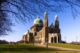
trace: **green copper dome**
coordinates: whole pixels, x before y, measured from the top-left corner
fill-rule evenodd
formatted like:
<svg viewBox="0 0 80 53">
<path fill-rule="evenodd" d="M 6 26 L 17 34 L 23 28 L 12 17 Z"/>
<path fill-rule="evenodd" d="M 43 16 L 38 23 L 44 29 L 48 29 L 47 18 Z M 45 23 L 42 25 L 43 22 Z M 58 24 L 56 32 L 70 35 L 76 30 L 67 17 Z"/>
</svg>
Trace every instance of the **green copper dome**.
<svg viewBox="0 0 80 53">
<path fill-rule="evenodd" d="M 38 17 L 35 19 L 33 24 L 38 25 L 42 25 L 43 24 L 42 20 Z"/>
</svg>

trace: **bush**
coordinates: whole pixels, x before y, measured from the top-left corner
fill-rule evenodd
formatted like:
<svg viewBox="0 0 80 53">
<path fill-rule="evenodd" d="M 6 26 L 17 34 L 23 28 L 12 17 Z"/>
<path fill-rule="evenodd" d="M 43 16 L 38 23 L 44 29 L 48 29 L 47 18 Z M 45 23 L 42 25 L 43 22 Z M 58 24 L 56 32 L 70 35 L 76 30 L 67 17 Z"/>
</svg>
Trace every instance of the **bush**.
<svg viewBox="0 0 80 53">
<path fill-rule="evenodd" d="M 0 40 L 0 44 L 8 44 L 9 42 L 5 40 Z"/>
</svg>

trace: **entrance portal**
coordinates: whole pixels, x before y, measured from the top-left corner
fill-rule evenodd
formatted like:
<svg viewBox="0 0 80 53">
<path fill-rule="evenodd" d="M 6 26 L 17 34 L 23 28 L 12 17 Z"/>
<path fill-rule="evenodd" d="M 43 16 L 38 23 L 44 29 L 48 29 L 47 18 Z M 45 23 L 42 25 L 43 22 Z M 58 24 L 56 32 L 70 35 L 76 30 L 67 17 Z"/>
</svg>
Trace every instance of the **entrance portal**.
<svg viewBox="0 0 80 53">
<path fill-rule="evenodd" d="M 54 37 L 54 43 L 57 43 L 57 37 Z"/>
</svg>

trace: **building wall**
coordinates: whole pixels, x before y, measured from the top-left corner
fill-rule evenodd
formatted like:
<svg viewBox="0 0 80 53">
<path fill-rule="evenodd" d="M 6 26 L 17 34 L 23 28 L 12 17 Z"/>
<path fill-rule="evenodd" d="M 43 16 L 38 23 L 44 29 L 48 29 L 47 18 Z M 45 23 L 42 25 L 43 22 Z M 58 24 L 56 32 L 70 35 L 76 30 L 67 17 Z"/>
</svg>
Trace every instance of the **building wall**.
<svg viewBox="0 0 80 53">
<path fill-rule="evenodd" d="M 35 42 L 40 43 L 42 42 L 42 30 L 36 33 L 38 34 L 35 36 Z"/>
</svg>

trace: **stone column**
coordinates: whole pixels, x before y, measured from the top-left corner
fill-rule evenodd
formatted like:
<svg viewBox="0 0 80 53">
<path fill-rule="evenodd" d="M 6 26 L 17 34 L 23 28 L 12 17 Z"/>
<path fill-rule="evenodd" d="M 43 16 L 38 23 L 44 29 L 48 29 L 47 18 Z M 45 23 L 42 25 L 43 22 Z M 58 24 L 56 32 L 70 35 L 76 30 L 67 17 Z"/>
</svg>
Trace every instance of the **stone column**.
<svg viewBox="0 0 80 53">
<path fill-rule="evenodd" d="M 57 38 L 56 42 L 57 41 L 56 43 L 58 43 L 58 36 L 55 38 Z"/>
</svg>

